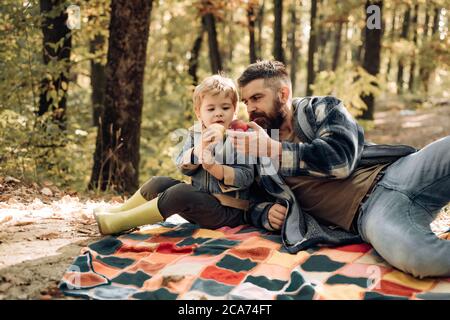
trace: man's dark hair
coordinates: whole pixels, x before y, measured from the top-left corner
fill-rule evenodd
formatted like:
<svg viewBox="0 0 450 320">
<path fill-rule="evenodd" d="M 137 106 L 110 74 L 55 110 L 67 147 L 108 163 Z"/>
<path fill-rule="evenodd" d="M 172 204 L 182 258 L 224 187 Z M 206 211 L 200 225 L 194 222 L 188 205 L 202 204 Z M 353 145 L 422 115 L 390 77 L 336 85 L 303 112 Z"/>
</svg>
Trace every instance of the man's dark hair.
<svg viewBox="0 0 450 320">
<path fill-rule="evenodd" d="M 274 87 L 278 87 L 281 81 L 290 85 L 290 79 L 285 66 L 282 62 L 277 61 L 273 60 L 264 60 L 262 61 L 258 61 L 248 66 L 246 69 L 238 79 L 238 83 L 239 87 L 244 87 L 249 83 L 254 80 L 260 79 L 264 79 L 267 86 Z"/>
</svg>

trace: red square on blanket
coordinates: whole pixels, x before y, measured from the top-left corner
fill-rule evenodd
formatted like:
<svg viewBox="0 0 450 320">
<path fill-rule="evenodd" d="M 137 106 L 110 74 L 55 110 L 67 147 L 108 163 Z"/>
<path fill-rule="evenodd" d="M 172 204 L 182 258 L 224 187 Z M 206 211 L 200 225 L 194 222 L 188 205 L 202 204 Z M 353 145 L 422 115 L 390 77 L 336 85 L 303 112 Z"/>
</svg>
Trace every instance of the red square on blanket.
<svg viewBox="0 0 450 320">
<path fill-rule="evenodd" d="M 192 252 L 195 247 L 196 246 L 185 246 L 179 247 L 177 246 L 173 243 L 161 243 L 158 247 L 156 251 L 160 253 L 164 253 L 183 254 L 188 254 L 192 253 Z"/>
<path fill-rule="evenodd" d="M 374 290 L 383 294 L 392 295 L 396 295 L 410 297 L 415 293 L 421 292 L 421 290 L 408 287 L 388 281 L 384 280 L 381 280 L 378 287 Z"/>
<path fill-rule="evenodd" d="M 200 276 L 205 279 L 210 279 L 218 281 L 218 282 L 230 285 L 236 285 L 240 283 L 244 278 L 246 274 L 242 272 L 236 272 L 216 267 L 217 266 L 208 266 L 201 274 Z"/>
<path fill-rule="evenodd" d="M 244 248 L 237 247 L 230 249 L 228 252 L 240 258 L 245 259 L 249 258 L 250 259 L 254 261 L 263 261 L 268 257 L 271 252 L 270 248 L 263 247 L 247 248 Z"/>
</svg>

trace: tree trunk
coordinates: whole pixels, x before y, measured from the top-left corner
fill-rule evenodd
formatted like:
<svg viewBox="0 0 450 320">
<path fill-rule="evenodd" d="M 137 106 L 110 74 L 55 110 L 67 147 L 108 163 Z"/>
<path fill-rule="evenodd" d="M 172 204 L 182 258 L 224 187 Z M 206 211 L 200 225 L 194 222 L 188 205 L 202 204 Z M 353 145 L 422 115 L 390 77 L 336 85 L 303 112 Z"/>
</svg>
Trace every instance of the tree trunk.
<svg viewBox="0 0 450 320">
<path fill-rule="evenodd" d="M 258 34 L 257 51 L 257 55 L 258 57 L 262 57 L 263 56 L 262 49 L 262 33 L 264 17 L 265 5 L 265 0 L 263 0 L 261 7 L 259 9 L 257 17 L 257 22 Z"/>
<path fill-rule="evenodd" d="M 251 1 L 249 1 L 247 8 L 248 29 L 249 33 L 249 49 L 250 63 L 255 63 L 257 60 L 256 46 L 255 39 L 255 25 L 256 21 L 255 8 L 255 3 Z"/>
<path fill-rule="evenodd" d="M 297 33 L 298 21 L 296 13 L 296 9 L 295 5 L 291 5 L 289 10 L 291 21 L 291 27 L 289 35 L 290 51 L 291 51 L 290 72 L 292 86 L 293 94 L 294 94 L 296 83 L 296 78 L 298 58 L 299 54 L 298 53 L 299 49 L 297 46 Z"/>
<path fill-rule="evenodd" d="M 433 23 L 432 30 L 432 34 L 433 36 L 438 33 L 439 24 L 440 8 L 435 8 L 434 13 Z"/>
<path fill-rule="evenodd" d="M 72 35 L 66 24 L 68 16 L 65 10 L 65 1 L 61 0 L 40 0 L 40 12 L 43 19 L 41 27 L 43 34 L 43 60 L 45 65 L 52 63 L 57 62 L 58 67 L 62 66 L 61 71 L 57 74 L 49 74 L 46 78 L 41 81 L 40 87 L 39 108 L 36 112 L 38 116 L 43 116 L 47 111 L 52 111 L 52 121 L 57 124 L 60 129 L 64 131 L 66 128 L 66 113 L 67 95 L 69 80 L 71 47 Z"/>
<path fill-rule="evenodd" d="M 318 72 L 325 71 L 328 67 L 328 60 L 329 55 L 327 51 L 327 47 L 330 39 L 331 37 L 331 29 L 327 27 L 324 27 L 319 29 L 323 30 L 319 38 L 320 47 L 319 52 Z"/>
<path fill-rule="evenodd" d="M 361 40 L 361 45 L 358 46 L 355 51 L 354 60 L 358 65 L 362 65 L 363 63 L 363 58 L 365 53 L 364 50 L 366 39 L 365 40 L 366 32 L 366 28 L 365 26 L 360 30 Z"/>
<path fill-rule="evenodd" d="M 107 58 L 106 73 L 105 107 L 100 123 L 94 156 L 94 163 L 89 188 L 105 190 L 109 187 L 118 192 L 134 193 L 139 188 L 139 161 L 140 133 L 143 97 L 143 84 L 146 56 L 146 51 L 149 34 L 150 17 L 152 6 L 152 0 L 137 0 L 133 1 L 119 0 L 111 0 L 111 16 L 109 28 L 109 41 Z"/>
<path fill-rule="evenodd" d="M 427 45 L 428 37 L 429 39 L 430 28 L 429 26 L 430 22 L 430 18 L 429 9 L 427 4 L 425 4 L 425 20 L 423 28 L 424 32 L 423 31 L 422 42 L 422 46 Z M 427 81 L 427 74 L 426 76 L 427 71 L 425 67 L 421 63 L 419 70 L 419 77 L 422 85 L 426 94 L 427 94 L 428 89 L 426 81 Z"/>
<path fill-rule="evenodd" d="M 215 74 L 222 70 L 222 62 L 217 39 L 217 35 L 214 14 L 208 11 L 203 17 L 206 30 L 208 34 L 209 55 L 210 57 L 211 73 Z"/>
<path fill-rule="evenodd" d="M 365 46 L 363 64 L 363 68 L 370 74 L 374 76 L 378 75 L 380 68 L 381 39 L 382 37 L 382 29 L 370 29 L 366 27 L 365 30 Z M 373 120 L 374 116 L 374 106 L 375 100 L 373 95 L 369 94 L 360 96 L 367 106 L 367 108 L 360 117 L 360 118 L 369 120 Z M 380 9 L 380 13 L 382 18 L 382 11 L 383 1 L 381 0 L 375 1 L 373 2 L 369 0 L 366 3 L 366 11 L 367 13 L 367 7 L 372 4 L 377 5 Z M 370 15 L 366 13 L 366 20 L 366 22 Z"/>
<path fill-rule="evenodd" d="M 285 63 L 285 59 L 283 47 L 282 42 L 282 37 L 283 33 L 282 26 L 282 18 L 283 4 L 282 0 L 274 0 L 274 42 L 273 55 L 275 60 Z"/>
<path fill-rule="evenodd" d="M 194 86 L 198 84 L 198 79 L 197 72 L 200 52 L 203 40 L 203 36 L 205 29 L 205 27 L 202 18 L 202 21 L 199 33 L 197 37 L 194 42 L 193 48 L 192 48 L 188 64 L 189 64 L 188 74 L 192 77 L 192 82 Z"/>
<path fill-rule="evenodd" d="M 433 71 L 428 68 L 423 68 L 422 66 L 419 72 L 424 89 L 425 93 L 425 95 L 428 95 L 428 85 Z M 439 24 L 440 8 L 436 8 L 435 7 L 434 12 L 433 22 L 431 30 L 431 38 L 434 39 L 437 35 L 438 37 Z"/>
<path fill-rule="evenodd" d="M 308 96 L 312 95 L 312 89 L 309 87 L 314 83 L 315 79 L 315 75 L 314 62 L 315 54 L 317 50 L 316 39 L 316 24 L 317 4 L 317 0 L 311 0 L 311 4 L 310 25 L 311 29 L 310 30 L 310 34 L 308 50 L 307 74 L 307 80 L 306 95 Z"/>
<path fill-rule="evenodd" d="M 386 73 L 386 80 L 388 80 L 392 65 L 393 61 L 393 53 L 392 46 L 395 39 L 396 33 L 396 16 L 397 6 L 394 6 L 391 23 L 390 38 L 390 45 L 391 47 L 389 51 L 389 58 Z"/>
<path fill-rule="evenodd" d="M 404 83 L 403 79 L 404 65 L 402 59 L 400 56 L 398 65 L 397 82 L 397 91 L 400 95 L 403 91 L 403 87 Z M 404 40 L 408 39 L 408 34 L 410 22 L 410 9 L 411 11 L 409 4 L 407 4 L 407 8 L 405 14 L 402 27 L 401 38 L 406 39 Z"/>
<path fill-rule="evenodd" d="M 424 29 L 423 36 L 424 39 L 428 37 L 429 33 L 429 27 L 430 17 L 429 13 L 428 6 L 429 5 L 425 4 L 425 19 L 424 26 L 423 31 Z"/>
<path fill-rule="evenodd" d="M 234 46 L 234 29 L 237 22 L 233 20 L 235 12 L 232 9 L 226 12 L 225 20 L 226 18 L 226 29 L 225 27 L 226 34 L 224 36 L 224 41 L 221 43 L 227 43 L 221 47 L 221 57 L 226 59 L 222 59 L 223 70 L 228 74 L 231 70 L 231 64 L 233 60 Z M 225 40 L 225 36 L 226 36 L 226 42 Z"/>
<path fill-rule="evenodd" d="M 412 18 L 413 38 L 413 42 L 415 46 L 415 50 L 417 46 L 418 26 L 418 22 L 419 6 L 417 3 L 414 7 L 414 14 Z M 415 71 L 416 63 L 415 53 L 414 51 L 411 58 L 410 73 L 409 82 L 408 87 L 410 92 L 414 92 Z"/>
<path fill-rule="evenodd" d="M 333 56 L 332 69 L 334 71 L 336 70 L 340 59 L 341 43 L 342 35 L 342 31 L 343 23 L 341 20 L 338 25 L 337 29 L 335 33 L 335 44 Z"/>
<path fill-rule="evenodd" d="M 99 120 L 102 114 L 103 110 L 105 90 L 106 81 L 105 66 L 100 63 L 95 61 L 92 59 L 90 63 L 91 65 L 91 83 L 92 93 L 91 97 L 93 108 L 93 126 L 99 126 Z M 103 36 L 98 34 L 90 43 L 90 53 L 95 54 L 104 44 L 105 40 Z"/>
</svg>

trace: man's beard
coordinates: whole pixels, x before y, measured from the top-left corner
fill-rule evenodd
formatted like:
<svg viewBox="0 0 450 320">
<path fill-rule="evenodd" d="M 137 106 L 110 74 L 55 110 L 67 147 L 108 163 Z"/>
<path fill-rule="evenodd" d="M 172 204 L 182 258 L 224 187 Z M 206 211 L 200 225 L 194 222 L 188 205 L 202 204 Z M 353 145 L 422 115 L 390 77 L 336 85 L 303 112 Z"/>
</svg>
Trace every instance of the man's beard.
<svg viewBox="0 0 450 320">
<path fill-rule="evenodd" d="M 268 114 L 262 111 L 259 112 L 257 111 L 250 113 L 249 116 L 250 120 L 255 122 L 261 127 L 266 130 L 275 129 L 280 129 L 281 126 L 284 120 L 283 103 L 277 99 L 274 99 L 272 113 Z"/>
</svg>

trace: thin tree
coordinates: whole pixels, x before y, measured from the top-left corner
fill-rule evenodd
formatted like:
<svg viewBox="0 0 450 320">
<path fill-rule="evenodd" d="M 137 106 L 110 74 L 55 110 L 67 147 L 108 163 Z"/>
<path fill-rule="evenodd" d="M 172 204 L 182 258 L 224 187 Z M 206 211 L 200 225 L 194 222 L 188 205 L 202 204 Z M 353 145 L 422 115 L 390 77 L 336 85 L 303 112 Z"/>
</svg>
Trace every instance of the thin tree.
<svg viewBox="0 0 450 320">
<path fill-rule="evenodd" d="M 327 27 L 325 32 L 323 32 L 321 36 L 322 40 L 320 41 L 321 45 L 319 51 L 319 60 L 318 65 L 319 63 L 318 70 L 319 72 L 325 70 L 327 70 L 329 65 L 329 54 L 327 49 L 329 46 L 330 41 L 332 33 L 331 28 Z"/>
<path fill-rule="evenodd" d="M 429 41 L 431 41 L 435 40 L 438 35 L 439 26 L 440 12 L 440 8 L 435 6 L 434 10 L 433 21 L 432 20 L 431 33 L 431 39 L 429 39 L 430 35 L 429 37 L 428 32 L 427 33 L 428 36 L 424 39 L 424 43 L 428 44 Z M 427 64 L 426 66 L 422 64 L 420 68 L 419 73 L 424 91 L 427 96 L 428 93 L 428 86 L 430 78 L 432 74 L 432 70 L 428 64 L 429 63 L 424 63 Z M 430 30 L 429 29 L 428 24 L 426 24 L 425 27 L 427 31 Z"/>
<path fill-rule="evenodd" d="M 39 108 L 36 112 L 38 116 L 43 116 L 47 111 L 52 111 L 52 120 L 62 130 L 66 130 L 66 114 L 68 85 L 69 81 L 70 61 L 72 42 L 72 34 L 66 23 L 68 16 L 66 12 L 66 1 L 62 0 L 40 0 L 40 11 L 43 19 L 41 27 L 43 35 L 43 61 L 46 66 L 52 65 L 52 68 L 58 68 L 57 72 L 52 74 L 50 73 L 42 80 L 40 85 Z"/>
<path fill-rule="evenodd" d="M 290 21 L 290 31 L 288 35 L 288 42 L 290 46 L 290 73 L 292 86 L 292 90 L 295 91 L 296 81 L 297 65 L 298 61 L 299 53 L 298 55 L 299 49 L 297 43 L 297 34 L 298 20 L 296 12 L 296 8 L 295 3 L 289 7 Z"/>
<path fill-rule="evenodd" d="M 439 6 L 434 9 L 434 14 L 432 30 L 432 36 L 433 36 L 438 33 L 437 32 L 439 28 L 440 10 Z"/>
<path fill-rule="evenodd" d="M 105 190 L 109 188 L 118 192 L 134 193 L 139 185 L 139 161 L 140 133 L 143 99 L 143 84 L 147 45 L 149 34 L 150 17 L 152 6 L 152 0 L 111 0 L 111 17 L 109 27 L 109 37 L 106 72 L 105 107 L 103 114 L 100 119 L 94 156 L 94 161 L 89 188 Z"/>
<path fill-rule="evenodd" d="M 274 40 L 273 55 L 275 60 L 285 63 L 285 58 L 283 46 L 282 42 L 283 34 L 282 24 L 283 0 L 274 0 Z"/>
<path fill-rule="evenodd" d="M 208 36 L 208 41 L 209 51 L 211 70 L 212 73 L 217 73 L 222 70 L 222 61 L 219 49 L 219 46 L 217 38 L 216 23 L 214 12 L 215 10 L 213 1 L 204 0 L 202 1 L 203 17 L 202 17 Z"/>
<path fill-rule="evenodd" d="M 265 7 L 265 0 L 263 0 L 262 4 L 259 9 L 256 20 L 256 23 L 258 31 L 257 51 L 257 55 L 258 57 L 262 57 L 263 56 L 262 51 L 262 32 L 264 19 Z"/>
<path fill-rule="evenodd" d="M 363 61 L 364 53 L 364 48 L 366 40 L 365 37 L 366 33 L 365 31 L 366 27 L 365 26 L 360 29 L 360 34 L 361 44 L 354 49 L 353 52 L 353 59 L 356 64 L 361 65 L 362 65 Z"/>
<path fill-rule="evenodd" d="M 91 59 L 90 63 L 91 67 L 91 84 L 92 92 L 91 97 L 93 108 L 93 125 L 99 127 L 99 120 L 102 114 L 105 93 L 106 79 L 105 66 L 101 63 L 95 60 L 96 59 Z M 97 34 L 90 42 L 89 50 L 91 54 L 96 54 L 103 46 L 105 42 L 104 36 Z"/>
<path fill-rule="evenodd" d="M 317 50 L 316 39 L 316 26 L 317 4 L 317 0 L 311 0 L 310 26 L 310 33 L 308 50 L 307 73 L 306 95 L 308 96 L 312 95 L 312 90 L 310 86 L 314 84 L 315 78 L 315 73 L 314 64 L 315 54 Z"/>
<path fill-rule="evenodd" d="M 340 20 L 339 20 L 337 28 L 335 32 L 335 36 L 334 41 L 335 45 L 333 55 L 332 65 L 332 69 L 334 72 L 337 68 L 340 59 L 341 47 L 342 32 L 343 26 L 344 21 L 342 19 Z"/>
<path fill-rule="evenodd" d="M 378 28 L 370 29 L 366 25 L 365 32 L 365 46 L 363 63 L 363 67 L 370 75 L 377 76 L 380 70 L 381 43 L 382 35 L 382 28 Z M 367 107 L 364 111 L 360 118 L 369 120 L 373 120 L 374 116 L 374 111 L 375 99 L 372 93 L 367 95 L 363 94 L 361 98 L 365 103 Z M 380 9 L 380 19 L 382 19 L 382 12 L 383 2 L 382 0 L 374 1 L 367 0 L 365 8 L 366 8 L 366 20 L 367 22 L 370 16 L 371 15 L 367 12 L 367 8 L 372 5 L 377 5 Z"/>
<path fill-rule="evenodd" d="M 417 46 L 418 38 L 418 22 L 419 6 L 417 3 L 414 7 L 414 14 L 411 21 L 413 30 L 413 36 L 414 50 L 411 58 L 410 73 L 409 82 L 408 87 L 410 92 L 414 91 L 415 72 L 416 66 L 416 60 L 415 51 Z"/>
<path fill-rule="evenodd" d="M 255 35 L 256 13 L 255 13 L 257 6 L 257 2 L 255 1 L 249 1 L 247 5 L 247 19 L 248 23 L 249 39 L 249 53 L 250 63 L 253 63 L 257 61 L 256 44 L 255 39 Z"/>
<path fill-rule="evenodd" d="M 407 6 L 404 17 L 402 27 L 401 38 L 406 40 L 408 39 L 408 35 L 410 23 L 410 13 L 411 9 L 409 4 L 407 4 Z M 403 76 L 404 72 L 404 63 L 402 59 L 400 56 L 398 64 L 397 83 L 397 89 L 398 93 L 402 93 L 404 84 Z"/>
<path fill-rule="evenodd" d="M 327 52 L 328 43 L 331 38 L 331 29 L 328 25 L 326 20 L 327 16 L 322 13 L 324 8 L 326 8 L 328 4 L 328 0 L 321 0 L 319 4 L 320 4 L 318 8 L 318 12 L 321 12 L 317 18 L 316 22 L 318 26 L 318 49 L 317 47 L 318 55 L 318 67 L 317 71 L 320 72 L 327 69 L 327 64 L 329 56 Z"/>
<path fill-rule="evenodd" d="M 204 19 L 201 19 L 201 26 L 198 34 L 194 42 L 193 48 L 192 49 L 190 53 L 190 56 L 188 64 L 189 66 L 188 72 L 191 77 L 192 77 L 192 81 L 193 85 L 197 85 L 198 83 L 197 68 L 198 70 L 199 58 L 200 52 L 203 40 L 203 36 L 205 31 Z"/>
<path fill-rule="evenodd" d="M 386 72 L 386 79 L 388 79 L 392 67 L 393 61 L 393 50 L 392 46 L 396 36 L 396 21 L 397 13 L 396 15 L 397 10 L 397 6 L 395 4 L 394 6 L 391 19 L 391 26 L 389 38 L 390 42 L 389 56 L 388 61 Z"/>
</svg>

